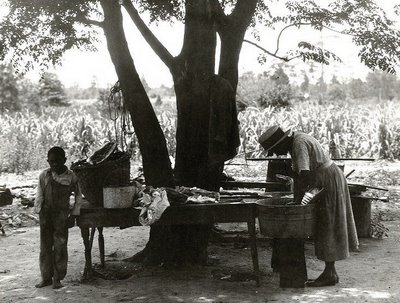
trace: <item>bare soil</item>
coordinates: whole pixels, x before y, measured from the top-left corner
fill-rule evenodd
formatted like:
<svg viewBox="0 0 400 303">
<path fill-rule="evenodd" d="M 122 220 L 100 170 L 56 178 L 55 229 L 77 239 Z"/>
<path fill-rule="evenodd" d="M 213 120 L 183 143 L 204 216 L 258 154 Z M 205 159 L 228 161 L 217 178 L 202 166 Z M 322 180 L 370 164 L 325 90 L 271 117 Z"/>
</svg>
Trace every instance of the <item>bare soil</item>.
<svg viewBox="0 0 400 303">
<path fill-rule="evenodd" d="M 218 225 L 224 231 L 236 231 L 239 236 L 233 235 L 233 240 L 226 243 L 211 243 L 209 247 L 209 266 L 177 269 L 166 269 L 162 267 L 143 267 L 138 264 L 124 262 L 123 259 L 142 249 L 147 242 L 149 231 L 149 227 L 134 227 L 126 229 L 108 228 L 104 230 L 106 253 L 106 269 L 97 268 L 101 277 L 86 283 L 80 281 L 84 265 L 84 250 L 78 227 L 70 229 L 68 245 L 69 255 L 68 273 L 62 284 L 66 286 L 56 291 L 49 287 L 37 289 L 33 286 L 40 280 L 38 260 L 39 252 L 39 228 L 36 221 L 28 215 L 34 216 L 32 209 L 21 204 L 24 198 L 30 200 L 32 193 L 29 186 L 37 178 L 37 171 L 24 176 L 6 175 L 0 176 L 0 184 L 6 183 L 10 187 L 20 187 L 13 190 L 19 198 L 15 198 L 14 204 L 10 206 L 0 207 L 0 221 L 5 228 L 7 236 L 0 236 L 0 302 L 257 302 L 400 302 L 400 290 L 398 286 L 400 279 L 400 166 L 398 162 L 379 162 L 371 164 L 351 163 L 346 165 L 345 172 L 350 171 L 353 167 L 357 169 L 350 181 L 389 188 L 389 192 L 371 191 L 367 194 L 379 196 L 389 195 L 390 203 L 373 201 L 373 214 L 380 214 L 384 224 L 389 230 L 387 239 L 360 238 L 361 252 L 352 253 L 350 258 L 336 263 L 341 282 L 335 286 L 321 288 L 289 289 L 279 289 L 279 274 L 273 272 L 269 265 L 271 254 L 269 243 L 262 237 L 259 242 L 259 258 L 262 274 L 261 286 L 257 288 L 253 279 L 250 250 L 245 241 L 246 229 L 242 224 Z M 312 243 L 307 243 L 306 248 L 308 274 L 310 278 L 316 278 L 325 265 L 314 257 Z M 93 250 L 93 263 L 99 264 L 99 253 L 96 241 Z M 256 179 L 263 179 L 262 168 L 253 169 L 255 175 L 246 177 Z M 26 186 L 24 195 L 20 194 L 22 185 Z M 12 218 L 19 215 L 20 222 Z"/>
</svg>

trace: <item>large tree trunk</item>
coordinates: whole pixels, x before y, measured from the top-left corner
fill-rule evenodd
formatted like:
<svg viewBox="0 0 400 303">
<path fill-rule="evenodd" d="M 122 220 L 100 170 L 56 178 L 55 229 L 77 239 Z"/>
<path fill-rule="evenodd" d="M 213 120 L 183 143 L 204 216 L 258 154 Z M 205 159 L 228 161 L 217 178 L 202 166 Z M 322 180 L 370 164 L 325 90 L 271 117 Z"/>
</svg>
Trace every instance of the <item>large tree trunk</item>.
<svg viewBox="0 0 400 303">
<path fill-rule="evenodd" d="M 174 60 L 171 70 L 174 79 L 177 98 L 178 121 L 175 178 L 177 185 L 196 186 L 209 189 L 216 189 L 214 180 L 210 182 L 208 174 L 214 170 L 208 166 L 208 135 L 210 92 L 211 81 L 214 73 L 215 60 L 216 34 L 208 0 L 188 0 L 186 4 L 186 25 L 184 45 L 180 56 Z M 150 264 L 205 264 L 207 260 L 207 245 L 210 226 L 199 225 L 189 226 L 180 226 L 162 227 L 152 226 L 150 233 L 150 238 L 144 250 L 129 259 L 133 261 L 143 261 Z M 134 82 L 139 81 L 136 85 L 141 87 L 137 74 L 133 75 L 125 72 L 129 65 L 134 66 L 128 52 L 125 39 L 118 38 L 122 33 L 121 20 L 117 20 L 121 31 L 115 32 L 115 25 L 116 16 L 108 17 L 109 23 L 114 23 L 114 25 L 105 28 L 110 53 L 117 70 L 121 69 L 120 81 L 134 77 Z M 130 3 L 125 2 L 124 5 L 130 15 L 140 28 L 145 29 Z M 108 11 L 113 10 L 115 15 L 121 15 L 115 5 L 104 0 L 101 5 Z M 142 156 L 155 157 L 154 153 L 143 150 Z M 134 93 L 136 97 L 139 93 L 129 87 L 125 87 L 128 91 Z M 121 57 L 121 48 L 125 49 L 125 57 Z M 141 98 L 145 98 L 144 92 L 139 89 Z M 172 60 L 166 55 L 167 60 Z"/>
<path fill-rule="evenodd" d="M 207 0 L 187 0 L 186 5 L 185 29 L 183 49 L 177 59 L 177 71 L 173 74 L 177 104 L 178 119 L 177 130 L 176 163 L 174 173 L 178 184 L 189 186 L 196 186 L 208 189 L 217 189 L 207 178 L 210 171 L 208 164 L 209 127 L 210 107 L 210 89 L 215 66 L 216 33 L 212 14 Z"/>
<path fill-rule="evenodd" d="M 130 114 L 138 141 L 142 157 L 144 174 L 147 185 L 158 186 L 173 186 L 173 175 L 165 140 L 163 133 L 148 97 L 141 82 L 130 53 L 123 29 L 121 9 L 117 1 L 100 0 L 104 13 L 104 20 L 103 27 L 110 56 L 115 68 L 120 83 L 125 104 Z"/>
<path fill-rule="evenodd" d="M 109 52 L 120 82 L 125 103 L 130 113 L 135 131 L 137 136 L 142 157 L 145 180 L 147 185 L 152 185 L 156 187 L 163 186 L 171 186 L 174 184 L 172 170 L 168 155 L 165 139 L 158 121 L 153 109 L 135 68 L 134 63 L 129 51 L 123 28 L 120 6 L 117 1 L 102 0 L 101 3 L 104 13 L 104 23 L 103 27 L 107 42 Z M 167 252 L 172 251 L 174 243 L 173 234 L 169 228 L 151 227 L 150 235 L 150 239 L 145 249 L 136 256 L 133 260 L 146 258 L 149 262 L 158 264 L 172 258 Z"/>
<path fill-rule="evenodd" d="M 232 14 L 226 17 L 221 17 L 218 19 L 217 28 L 221 41 L 221 45 L 220 60 L 218 74 L 222 77 L 229 81 L 236 94 L 236 92 L 238 81 L 238 67 L 239 57 L 245 34 L 256 8 L 257 0 L 238 0 L 234 10 L 233 10 Z"/>
<path fill-rule="evenodd" d="M 177 102 L 178 123 L 177 130 L 176 163 L 174 173 L 176 185 L 195 186 L 211 190 L 218 190 L 220 178 L 223 167 L 223 161 L 210 166 L 209 148 L 211 93 L 214 82 L 216 36 L 214 0 L 187 0 L 186 4 L 184 44 L 180 55 L 174 59 L 147 28 L 130 2 L 125 2 L 124 5 L 136 25 L 146 39 L 170 70 L 173 76 Z M 169 229 L 152 227 L 149 241 L 145 249 L 130 260 L 139 260 L 144 259 L 151 263 L 180 263 L 205 264 L 207 260 L 207 248 L 210 226 L 173 226 Z M 242 40 L 246 27 L 237 26 L 234 30 L 227 28 L 223 40 L 223 51 L 226 56 L 221 63 L 220 74 L 230 82 L 235 91 L 237 83 L 237 66 Z M 235 37 L 235 29 L 240 29 L 239 37 Z M 246 3 L 241 0 L 240 4 Z"/>
<path fill-rule="evenodd" d="M 176 184 L 187 186 L 195 186 L 211 190 L 218 190 L 213 177 L 218 174 L 214 168 L 208 166 L 208 154 L 210 103 L 210 88 L 214 73 L 215 61 L 216 34 L 208 0 L 187 0 L 186 4 L 185 31 L 183 48 L 177 59 L 176 68 L 173 74 L 176 95 L 178 119 L 176 141 L 176 163 L 174 171 Z M 175 241 L 179 243 L 176 254 L 179 263 L 206 264 L 207 260 L 207 247 L 211 225 L 183 225 L 172 227 L 175 232 Z"/>
<path fill-rule="evenodd" d="M 237 86 L 238 82 L 238 62 L 244 35 L 244 33 L 238 37 L 238 33 L 235 27 L 231 27 L 229 28 L 225 28 L 222 34 L 220 32 L 221 44 L 220 61 L 218 73 L 219 75 L 229 81 L 235 92 L 236 93 Z"/>
<path fill-rule="evenodd" d="M 186 4 L 185 32 L 184 43 L 181 53 L 175 60 L 174 66 L 171 70 L 174 79 L 177 102 L 178 121 L 177 129 L 176 164 L 174 172 L 176 185 L 193 186 L 215 190 L 215 182 L 208 177 L 213 171 L 208 165 L 208 142 L 210 105 L 210 87 L 214 71 L 214 66 L 216 39 L 216 33 L 207 0 L 188 0 Z M 190 264 L 207 264 L 207 247 L 209 234 L 211 226 L 207 225 L 176 225 L 169 228 L 152 228 L 149 241 L 145 249 L 130 260 L 140 260 L 143 256 L 148 263 L 170 263 L 179 265 Z"/>
<path fill-rule="evenodd" d="M 176 60 L 175 68 L 173 72 L 177 102 L 178 121 L 177 130 L 176 164 L 174 172 L 176 185 L 195 186 L 210 189 L 215 189 L 206 177 L 209 170 L 208 163 L 208 125 L 209 117 L 210 85 L 214 70 L 214 62 L 216 39 L 216 35 L 207 4 L 208 0 L 189 0 L 186 4 L 186 15 L 184 44 L 181 54 Z M 147 256 L 148 260 L 154 263 L 163 262 L 182 265 L 187 264 L 207 264 L 207 246 L 210 229 L 210 225 L 173 225 L 169 230 L 157 229 L 152 229 L 148 245 Z"/>
</svg>

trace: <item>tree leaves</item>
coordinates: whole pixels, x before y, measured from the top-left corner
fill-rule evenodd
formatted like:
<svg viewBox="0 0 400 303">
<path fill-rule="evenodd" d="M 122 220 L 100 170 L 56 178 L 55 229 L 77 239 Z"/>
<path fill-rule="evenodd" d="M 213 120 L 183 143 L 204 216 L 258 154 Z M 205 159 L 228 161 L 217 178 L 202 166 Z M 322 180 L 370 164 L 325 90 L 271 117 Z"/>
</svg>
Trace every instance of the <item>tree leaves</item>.
<svg viewBox="0 0 400 303">
<path fill-rule="evenodd" d="M 394 13 L 399 16 L 400 16 L 400 4 L 396 5 L 394 7 Z"/>
<path fill-rule="evenodd" d="M 100 19 L 102 15 L 98 8 L 98 0 L 6 0 L 6 6 L 9 11 L 0 24 L 0 60 L 11 59 L 16 70 L 23 73 L 37 65 L 43 69 L 52 64 L 60 64 L 63 53 L 72 48 L 81 48 L 94 51 L 98 35 L 97 31 L 90 22 L 89 18 Z M 287 1 L 265 0 L 260 0 L 257 4 L 256 12 L 252 21 L 252 34 L 256 40 L 260 40 L 259 29 L 253 28 L 260 24 L 268 28 L 281 27 L 285 28 L 289 26 L 298 27 L 308 26 L 316 30 L 328 29 L 343 34 L 351 36 L 354 44 L 360 47 L 358 54 L 361 61 L 371 69 L 378 68 L 393 74 L 400 66 L 400 32 L 395 27 L 393 21 L 388 18 L 383 10 L 372 0 L 330 0 L 325 7 L 312 0 L 291 0 Z M 183 20 L 186 0 L 133 0 L 138 6 L 140 11 L 150 13 L 150 22 Z M 290 51 L 284 56 L 278 54 L 279 47 L 270 53 L 278 58 L 287 61 L 297 58 L 328 64 L 332 60 L 340 62 L 340 58 L 330 52 L 311 45 L 306 42 L 299 42 L 298 49 Z M 232 10 L 238 2 L 233 0 L 217 0 L 225 11 Z M 271 9 L 273 5 L 282 5 L 288 12 L 280 15 L 273 15 Z M 259 62 L 266 62 L 266 52 L 259 56 Z M 394 7 L 394 13 L 400 14 L 400 4 Z"/>
<path fill-rule="evenodd" d="M 329 65 L 331 60 L 338 62 L 342 62 L 342 61 L 338 56 L 331 52 L 323 49 L 310 43 L 303 41 L 302 41 L 298 43 L 298 47 L 299 49 L 291 51 L 289 53 L 292 58 L 296 57 L 300 58 L 304 61 L 312 60 L 313 61 L 324 64 Z"/>
<path fill-rule="evenodd" d="M 395 28 L 393 21 L 388 18 L 384 10 L 377 5 L 375 1 L 369 0 L 346 1 L 342 0 L 333 2 L 331 6 L 336 13 L 342 11 L 346 12 L 347 19 L 342 21 L 347 27 L 343 32 L 351 36 L 354 43 L 360 47 L 359 56 L 361 61 L 367 66 L 372 69 L 378 68 L 389 73 L 394 73 L 399 66 L 400 62 L 400 31 Z"/>
<path fill-rule="evenodd" d="M 150 13 L 150 22 L 167 21 L 171 22 L 175 19 L 181 21 L 184 19 L 184 6 L 185 0 L 134 0 L 140 7 L 140 13 L 146 12 Z M 127 0 L 125 1 L 131 1 Z"/>
<path fill-rule="evenodd" d="M 24 73 L 35 66 L 39 66 L 43 70 L 50 65 L 60 64 L 62 55 L 68 50 L 74 47 L 83 48 L 89 50 L 94 50 L 93 42 L 97 41 L 97 34 L 92 28 L 78 23 L 81 16 L 89 17 L 95 15 L 99 15 L 95 1 L 74 1 L 60 0 L 56 1 L 46 0 L 8 0 L 9 13 L 4 18 L 0 24 L 0 59 L 10 59 L 17 72 Z"/>
<path fill-rule="evenodd" d="M 308 26 L 318 31 L 325 29 L 346 35 L 350 35 L 354 44 L 360 47 L 358 55 L 361 61 L 367 66 L 372 69 L 378 68 L 389 73 L 393 73 L 400 67 L 400 32 L 395 26 L 394 22 L 387 17 L 385 11 L 372 0 L 338 0 L 330 1 L 323 7 L 312 0 L 292 0 L 284 2 L 287 12 L 281 15 L 271 16 L 270 9 L 265 12 L 266 17 L 260 16 L 254 18 L 269 20 L 263 24 L 268 27 L 276 27 L 281 26 L 283 31 L 290 27 L 299 27 Z M 287 61 L 297 57 L 303 60 L 313 60 L 321 63 L 328 64 L 330 60 L 340 61 L 340 58 L 328 51 L 313 47 L 309 44 L 301 42 L 298 44 L 300 50 L 290 51 L 287 56 L 282 56 L 276 53 L 272 52 L 276 57 L 283 57 Z M 259 61 L 264 62 L 266 59 L 264 54 L 259 56 Z M 400 4 L 395 7 L 395 13 L 400 13 Z M 257 14 L 263 15 L 264 11 L 258 9 Z"/>
</svg>

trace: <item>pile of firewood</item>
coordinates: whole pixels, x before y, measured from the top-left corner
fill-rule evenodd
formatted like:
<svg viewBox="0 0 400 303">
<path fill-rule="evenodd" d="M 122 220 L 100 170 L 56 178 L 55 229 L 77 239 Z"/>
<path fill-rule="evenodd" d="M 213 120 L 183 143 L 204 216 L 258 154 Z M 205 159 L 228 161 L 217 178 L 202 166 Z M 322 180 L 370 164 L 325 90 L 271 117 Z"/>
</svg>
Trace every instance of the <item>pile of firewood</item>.
<svg viewBox="0 0 400 303">
<path fill-rule="evenodd" d="M 36 224 L 39 223 L 39 219 L 37 215 L 27 213 L 7 214 L 3 212 L 0 216 L 0 222 L 2 222 L 4 226 L 8 225 L 8 226 L 16 228 L 26 226 L 27 222 L 29 221 L 33 221 L 35 225 Z"/>
<path fill-rule="evenodd" d="M 382 221 L 382 213 L 377 213 L 379 214 L 375 214 L 371 220 L 370 235 L 373 238 L 380 239 L 387 238 L 388 236 L 389 229 L 383 225 Z"/>
</svg>

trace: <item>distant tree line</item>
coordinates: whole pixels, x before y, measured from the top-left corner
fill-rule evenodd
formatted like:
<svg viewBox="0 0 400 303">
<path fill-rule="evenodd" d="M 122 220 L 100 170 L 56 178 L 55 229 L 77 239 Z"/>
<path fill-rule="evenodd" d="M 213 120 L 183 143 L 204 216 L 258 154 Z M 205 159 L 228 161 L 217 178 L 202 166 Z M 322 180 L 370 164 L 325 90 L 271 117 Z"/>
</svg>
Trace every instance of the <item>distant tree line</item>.
<svg viewBox="0 0 400 303">
<path fill-rule="evenodd" d="M 11 65 L 5 64 L 0 64 L 0 110 L 2 113 L 6 111 L 18 111 L 24 108 L 27 108 L 31 110 L 36 110 L 43 106 L 69 106 L 70 104 L 64 86 L 58 78 L 56 74 L 48 72 L 44 73 L 39 81 L 36 82 L 15 73 Z"/>
<path fill-rule="evenodd" d="M 100 92 L 100 88 L 98 87 L 97 78 L 93 76 L 89 87 L 84 88 L 80 87 L 77 83 L 65 89 L 66 94 L 69 100 L 78 100 L 97 99 L 99 96 Z"/>
<path fill-rule="evenodd" d="M 243 109 L 249 106 L 265 107 L 270 106 L 278 107 L 289 106 L 295 102 L 300 102 L 307 99 L 316 100 L 321 103 L 357 100 L 374 101 L 400 99 L 400 80 L 395 75 L 380 71 L 369 72 L 364 80 L 357 78 L 342 82 L 334 74 L 328 82 L 321 76 L 311 84 L 310 77 L 315 78 L 313 67 L 307 72 L 303 70 L 301 75 L 302 81 L 295 83 L 293 73 L 287 70 L 280 64 L 258 75 L 251 71 L 243 73 L 239 78 L 237 96 L 238 109 Z M 104 112 L 108 111 L 108 99 L 111 85 L 106 88 L 99 87 L 95 75 L 89 87 L 81 88 L 78 84 L 65 88 L 55 73 L 48 72 L 44 73 L 39 81 L 35 82 L 15 73 L 11 65 L 0 64 L 0 112 L 9 111 L 16 111 L 26 108 L 36 110 L 43 106 L 70 106 L 72 100 L 79 100 L 96 99 L 100 104 L 99 109 Z M 151 99 L 155 100 L 153 104 L 157 106 L 163 105 L 163 100 L 175 97 L 174 88 L 163 85 L 157 88 L 151 88 L 142 76 L 142 82 L 146 91 Z"/>
<path fill-rule="evenodd" d="M 321 76 L 312 84 L 310 80 L 311 75 L 303 71 L 302 74 L 303 80 L 299 83 L 295 83 L 287 74 L 280 64 L 269 72 L 265 72 L 257 74 L 251 71 L 243 73 L 239 79 L 237 98 L 239 108 L 243 109 L 248 106 L 266 107 L 267 106 L 288 106 L 295 102 L 309 99 L 316 100 L 320 103 L 357 100 L 374 101 L 400 99 L 400 80 L 395 75 L 380 71 L 369 72 L 364 80 L 358 78 L 349 80 L 344 82 L 339 80 L 334 74 L 328 82 Z"/>
<path fill-rule="evenodd" d="M 7 111 L 18 111 L 24 108 L 31 110 L 39 110 L 41 107 L 52 106 L 66 107 L 71 105 L 72 101 L 93 99 L 100 103 L 99 109 L 103 112 L 108 112 L 108 100 L 111 84 L 106 88 L 99 87 L 96 76 L 93 77 L 89 87 L 83 88 L 76 84 L 66 88 L 55 73 L 47 72 L 43 73 L 39 81 L 33 81 L 19 74 L 15 73 L 13 67 L 9 64 L 3 64 L 0 64 L 0 113 Z M 175 98 L 175 93 L 173 87 L 162 85 L 156 88 L 151 88 L 148 84 L 144 77 L 141 80 L 150 98 L 154 99 L 155 106 L 160 106 L 166 98 Z"/>
</svg>

